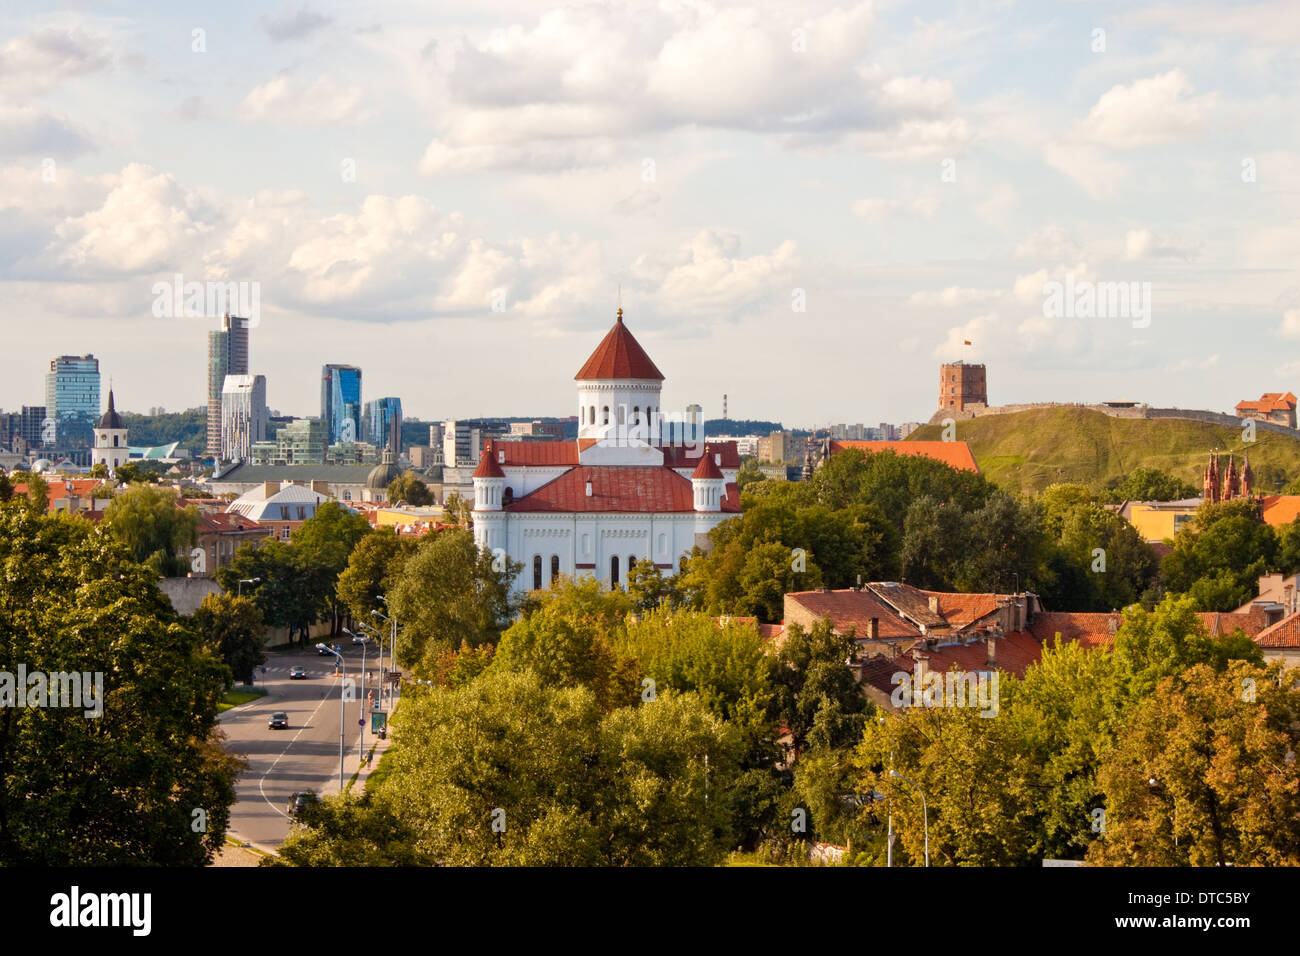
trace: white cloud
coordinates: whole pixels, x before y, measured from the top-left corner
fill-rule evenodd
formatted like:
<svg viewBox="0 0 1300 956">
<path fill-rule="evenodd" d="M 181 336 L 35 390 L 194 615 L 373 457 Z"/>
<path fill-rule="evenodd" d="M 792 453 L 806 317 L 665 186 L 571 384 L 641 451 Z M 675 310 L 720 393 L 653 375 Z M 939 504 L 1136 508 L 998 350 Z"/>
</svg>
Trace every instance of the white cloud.
<svg viewBox="0 0 1300 956">
<path fill-rule="evenodd" d="M 912 214 L 932 219 L 940 204 L 938 198 L 932 195 L 905 199 L 881 198 L 865 198 L 853 202 L 850 207 L 853 214 L 872 222 L 881 222 L 901 214 Z"/>
<path fill-rule="evenodd" d="M 1282 323 L 1278 330 L 1278 334 L 1286 338 L 1293 339 L 1300 339 L 1300 308 L 1293 308 L 1285 311 L 1283 317 Z"/>
<path fill-rule="evenodd" d="M 281 74 L 251 90 L 239 106 L 238 115 L 243 121 L 296 125 L 349 125 L 364 121 L 373 113 L 360 87 L 341 85 L 328 75 L 322 74 L 308 84 L 286 74 Z"/>
<path fill-rule="evenodd" d="M 967 288 L 952 286 L 939 291 L 918 291 L 909 296 L 907 304 L 911 306 L 924 307 L 961 307 L 994 301 L 1005 294 L 998 290 Z"/>
<path fill-rule="evenodd" d="M 1134 229 L 1127 232 L 1125 242 L 1124 258 L 1129 261 L 1137 261 L 1147 259 L 1170 258 L 1189 260 L 1196 257 L 1201 249 L 1200 243 L 1179 243 L 1159 238 L 1149 229 Z"/>
<path fill-rule="evenodd" d="M 0 93 L 8 95 L 27 95 L 43 92 L 72 77 L 100 71 L 111 66 L 112 57 L 104 41 L 75 28 L 65 29 L 51 27 L 13 38 L 0 47 Z"/>
<path fill-rule="evenodd" d="M 1209 114 L 1217 99 L 1216 93 L 1192 96 L 1192 82 L 1180 68 L 1136 81 L 1128 85 L 1116 85 L 1102 95 L 1078 129 L 1079 138 L 1112 149 L 1128 149 L 1196 137 L 1206 128 Z"/>
<path fill-rule="evenodd" d="M 1076 259 L 1082 255 L 1082 248 L 1063 227 L 1056 225 L 1048 225 L 1038 229 L 1015 247 L 1012 258 L 1019 260 L 1031 259 L 1065 261 Z"/>
<path fill-rule="evenodd" d="M 489 169 L 567 169 L 601 166 L 637 137 L 689 128 L 739 130 L 770 136 L 795 148 L 843 146 L 875 155 L 904 157 L 957 155 L 975 136 L 957 111 L 950 82 L 922 76 L 897 76 L 862 60 L 874 27 L 870 3 L 791 20 L 755 5 L 715 7 L 704 3 L 682 2 L 615 11 L 594 6 L 551 9 L 528 28 L 516 24 L 483 38 L 440 42 L 426 61 L 429 88 L 437 91 L 436 130 L 419 164 L 423 174 L 447 174 Z"/>
</svg>

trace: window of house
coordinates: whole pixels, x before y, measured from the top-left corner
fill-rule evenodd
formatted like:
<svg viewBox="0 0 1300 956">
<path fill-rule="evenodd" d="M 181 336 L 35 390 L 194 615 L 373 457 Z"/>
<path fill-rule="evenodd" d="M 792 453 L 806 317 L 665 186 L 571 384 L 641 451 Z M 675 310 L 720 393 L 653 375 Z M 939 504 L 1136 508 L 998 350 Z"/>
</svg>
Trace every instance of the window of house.
<svg viewBox="0 0 1300 956">
<path fill-rule="evenodd" d="M 298 520 L 303 521 L 307 518 L 305 505 L 298 505 L 297 508 L 297 514 Z"/>
<path fill-rule="evenodd" d="M 553 583 L 560 573 L 560 559 L 559 555 L 552 555 L 551 559 L 550 576 L 551 583 Z"/>
<path fill-rule="evenodd" d="M 602 424 L 609 425 L 609 407 L 604 405 L 602 409 L 603 416 Z"/>
<path fill-rule="evenodd" d="M 533 563 L 533 590 L 540 590 L 542 587 L 542 556 L 539 554 L 534 556 Z"/>
<path fill-rule="evenodd" d="M 610 561 L 610 584 L 611 590 L 619 588 L 619 557 L 613 556 Z"/>
<path fill-rule="evenodd" d="M 640 410 L 639 406 L 634 406 L 632 420 L 632 424 L 640 424 Z"/>
</svg>

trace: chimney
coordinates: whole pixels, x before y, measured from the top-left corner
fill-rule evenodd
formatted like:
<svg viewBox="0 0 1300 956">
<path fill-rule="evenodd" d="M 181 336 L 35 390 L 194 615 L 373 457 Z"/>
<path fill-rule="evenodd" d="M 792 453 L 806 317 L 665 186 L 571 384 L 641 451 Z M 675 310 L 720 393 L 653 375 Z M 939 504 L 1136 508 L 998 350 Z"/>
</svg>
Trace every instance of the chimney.
<svg viewBox="0 0 1300 956">
<path fill-rule="evenodd" d="M 990 634 L 986 639 L 986 665 L 991 668 L 995 668 L 997 663 L 996 638 Z"/>
<path fill-rule="evenodd" d="M 592 497 L 593 493 L 593 488 L 592 481 L 590 477 L 588 477 L 585 484 L 585 495 L 588 497 Z"/>
<path fill-rule="evenodd" d="M 280 483 L 277 481 L 266 481 L 264 484 L 264 497 L 269 498 L 280 491 Z"/>
<path fill-rule="evenodd" d="M 870 641 L 874 641 L 878 639 L 879 633 L 879 619 L 876 617 L 871 617 L 867 624 L 866 639 Z"/>
<path fill-rule="evenodd" d="M 929 610 L 934 614 L 938 615 L 940 613 L 939 604 L 939 598 L 936 596 L 929 596 L 928 599 Z"/>
<path fill-rule="evenodd" d="M 312 480 L 310 483 L 310 489 L 314 492 L 325 494 L 329 494 L 329 485 L 327 481 L 321 480 Z"/>
</svg>

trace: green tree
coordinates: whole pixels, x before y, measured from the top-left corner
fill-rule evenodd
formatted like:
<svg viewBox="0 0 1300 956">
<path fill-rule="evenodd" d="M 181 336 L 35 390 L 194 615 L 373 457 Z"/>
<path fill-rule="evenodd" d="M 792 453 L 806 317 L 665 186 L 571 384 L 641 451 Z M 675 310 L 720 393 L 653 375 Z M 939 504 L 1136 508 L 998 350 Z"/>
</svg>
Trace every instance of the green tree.
<svg viewBox="0 0 1300 956">
<path fill-rule="evenodd" d="M 392 527 L 384 527 L 362 537 L 349 557 L 347 566 L 339 576 L 336 590 L 338 598 L 353 619 L 369 621 L 373 610 L 382 610 L 379 597 L 385 595 L 400 576 L 404 562 L 415 552 L 417 545 L 415 539 L 398 535 Z"/>
<path fill-rule="evenodd" d="M 263 646 L 264 625 L 260 609 L 252 599 L 225 593 L 207 595 L 193 616 L 194 624 L 204 641 L 230 669 L 233 678 L 247 684 L 252 684 L 254 668 L 266 662 L 266 657 Z"/>
<path fill-rule="evenodd" d="M 178 498 L 174 490 L 146 485 L 134 485 L 116 495 L 104 511 L 103 527 L 128 548 L 135 560 L 152 568 L 161 576 L 182 576 L 190 569 L 189 551 L 197 542 L 198 511 L 195 506 L 178 507 Z"/>
<path fill-rule="evenodd" d="M 624 591 L 604 591 L 596 578 L 585 578 L 579 581 L 563 580 L 542 598 L 540 604 L 508 628 L 501 636 L 492 669 L 516 672 L 529 669 L 550 687 L 585 687 L 592 691 L 602 712 L 636 702 L 639 689 L 634 661 L 627 660 L 615 650 L 610 638 L 623 627 L 623 619 L 630 609 L 630 601 Z"/>
<path fill-rule="evenodd" d="M 1205 586 L 1198 592 L 1198 600 L 1212 599 L 1218 602 L 1233 602 L 1212 606 L 1198 605 L 1199 609 L 1209 611 L 1229 611 L 1250 599 L 1256 593 L 1257 577 L 1276 566 L 1278 550 L 1277 534 L 1264 521 L 1254 501 L 1240 499 L 1202 506 L 1198 509 L 1195 521 L 1181 529 L 1173 540 L 1173 552 L 1164 559 L 1161 569 L 1166 587 L 1172 592 L 1190 592 L 1199 579 L 1229 576 L 1236 587 L 1225 588 L 1221 582 Z"/>
<path fill-rule="evenodd" d="M 122 485 L 141 484 L 157 484 L 160 475 L 157 471 L 141 462 L 124 462 L 115 469 L 116 478 Z"/>
<path fill-rule="evenodd" d="M 399 625 L 398 662 L 402 667 L 413 667 L 422 676 L 433 673 L 438 653 L 467 644 L 495 643 L 517 610 L 517 600 L 510 595 L 510 584 L 523 565 L 477 547 L 470 532 L 456 527 L 423 536 L 415 553 L 404 564 L 398 578 L 388 594 L 388 606 Z"/>
<path fill-rule="evenodd" d="M 443 507 L 444 521 L 467 530 L 472 524 L 472 513 L 473 503 L 462 498 L 457 492 L 453 491 L 446 496 Z"/>
<path fill-rule="evenodd" d="M 24 663 L 29 674 L 62 672 L 102 676 L 96 705 L 85 706 L 4 706 L 0 713 L 0 864 L 27 866 L 205 865 L 223 842 L 240 762 L 222 752 L 214 716 L 225 687 L 226 669 L 192 629 L 180 622 L 156 583 L 155 573 L 132 560 L 128 550 L 104 530 L 76 518 L 37 515 L 22 506 L 0 506 L 0 628 L 6 661 Z M 196 808 L 204 811 L 206 829 L 197 826 Z"/>
<path fill-rule="evenodd" d="M 338 594 L 338 581 L 358 543 L 371 532 L 370 525 L 364 516 L 353 512 L 334 501 L 326 501 L 319 505 L 314 515 L 293 531 L 291 540 L 299 563 L 309 581 L 310 594 L 318 604 L 318 616 L 331 620 L 331 635 L 338 635 L 345 607 Z"/>
<path fill-rule="evenodd" d="M 29 472 L 23 476 L 23 482 L 26 486 L 26 496 L 30 509 L 39 514 L 43 514 L 47 511 L 49 502 L 48 491 L 48 484 L 42 476 L 34 472 Z"/>
<path fill-rule="evenodd" d="M 1200 493 L 1200 489 L 1177 477 L 1154 467 L 1138 467 L 1122 478 L 1114 479 L 1105 497 L 1106 503 L 1119 503 L 1125 501 L 1171 501 L 1197 497 Z"/>
<path fill-rule="evenodd" d="M 1163 678 L 1152 695 L 1139 701 L 1102 764 L 1098 777 L 1106 800 L 1107 824 L 1104 836 L 1092 844 L 1088 859 L 1095 864 L 1135 866 L 1300 866 L 1300 774 L 1294 754 L 1300 749 L 1300 694 L 1297 671 L 1280 680 L 1278 670 L 1238 661 L 1223 673 L 1200 663 L 1182 675 Z"/>
<path fill-rule="evenodd" d="M 806 750 L 812 736 L 818 736 L 823 747 L 838 748 L 854 745 L 861 737 L 864 725 L 871 708 L 858 686 L 854 674 L 846 664 L 856 653 L 854 637 L 836 633 L 828 620 L 820 620 L 808 629 L 796 623 L 787 626 L 775 655 L 774 676 L 778 719 L 789 729 L 792 749 L 797 756 Z"/>
<path fill-rule="evenodd" d="M 586 687 L 555 688 L 529 670 L 507 672 L 492 668 L 470 685 L 454 690 L 432 690 L 406 700 L 392 757 L 393 771 L 380 788 L 399 819 L 414 832 L 413 850 L 444 865 L 707 865 L 717 863 L 732 845 L 728 795 L 735 770 L 734 746 L 724 725 L 692 695 L 662 695 L 655 703 L 614 710 L 602 719 L 596 699 Z"/>
<path fill-rule="evenodd" d="M 414 845 L 414 834 L 392 810 L 386 799 L 370 792 L 359 797 L 351 793 L 327 798 L 303 811 L 279 851 L 278 857 L 266 857 L 262 866 L 337 867 L 431 866 L 437 861 L 420 852 Z"/>
<path fill-rule="evenodd" d="M 406 471 L 389 484 L 386 491 L 387 499 L 390 503 L 405 502 L 412 507 L 426 507 L 434 504 L 434 497 L 427 484 L 412 471 Z"/>
<path fill-rule="evenodd" d="M 755 459 L 748 457 L 742 460 L 737 476 L 737 486 L 742 493 L 749 485 L 766 480 L 766 476 L 759 469 Z"/>
<path fill-rule="evenodd" d="M 313 590 L 321 584 L 321 575 L 309 571 L 302 563 L 296 550 L 290 543 L 268 538 L 260 544 L 246 544 L 237 550 L 228 564 L 217 570 L 216 579 L 224 590 L 251 597 L 261 611 L 266 627 L 288 628 L 290 638 L 305 643 L 310 627 L 317 622 L 323 598 Z M 241 585 L 241 580 L 254 583 Z"/>
</svg>

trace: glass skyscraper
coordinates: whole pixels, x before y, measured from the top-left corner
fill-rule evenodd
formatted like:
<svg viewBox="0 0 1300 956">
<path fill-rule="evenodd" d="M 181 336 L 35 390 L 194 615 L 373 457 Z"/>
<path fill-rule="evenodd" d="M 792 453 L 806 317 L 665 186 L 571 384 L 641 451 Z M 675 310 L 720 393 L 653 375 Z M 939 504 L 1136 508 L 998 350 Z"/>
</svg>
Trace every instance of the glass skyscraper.
<svg viewBox="0 0 1300 956">
<path fill-rule="evenodd" d="M 206 454 L 215 458 L 221 456 L 223 451 L 222 434 L 222 391 L 227 375 L 247 375 L 249 371 L 249 334 L 246 319 L 232 316 L 227 312 L 222 319 L 220 329 L 208 333 L 207 410 Z"/>
<path fill-rule="evenodd" d="M 395 397 L 386 397 L 367 402 L 365 408 L 365 420 L 366 428 L 365 441 L 373 445 L 378 449 L 389 448 L 396 455 L 401 453 L 402 408 L 400 399 Z"/>
<path fill-rule="evenodd" d="M 79 454 L 84 448 L 87 460 L 92 446 L 94 426 L 100 415 L 100 374 L 98 361 L 92 354 L 81 356 L 60 356 L 51 360 L 46 380 L 46 411 L 48 424 L 43 428 L 42 445 L 55 446 L 80 463 Z"/>
<path fill-rule="evenodd" d="M 361 369 L 355 366 L 338 364 L 326 364 L 322 371 L 321 402 L 321 421 L 325 425 L 329 444 L 344 442 L 354 443 L 363 440 L 361 393 Z"/>
</svg>

